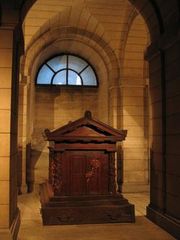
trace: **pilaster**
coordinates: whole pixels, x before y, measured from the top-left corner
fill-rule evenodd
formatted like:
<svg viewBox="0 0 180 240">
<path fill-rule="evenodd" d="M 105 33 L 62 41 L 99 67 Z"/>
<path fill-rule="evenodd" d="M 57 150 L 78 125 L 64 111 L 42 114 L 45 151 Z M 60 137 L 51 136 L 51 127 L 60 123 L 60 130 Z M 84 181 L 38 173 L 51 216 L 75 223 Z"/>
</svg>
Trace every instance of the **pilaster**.
<svg viewBox="0 0 180 240">
<path fill-rule="evenodd" d="M 20 223 L 20 214 L 17 205 L 17 163 L 18 159 L 17 152 L 17 108 L 18 104 L 17 97 L 18 93 L 17 89 L 18 79 L 18 68 L 16 68 L 18 60 L 18 53 L 16 35 L 15 33 L 16 25 L 10 15 L 10 19 L 2 19 L 2 24 L 0 27 L 0 83 L 1 81 L 0 90 L 0 120 L 1 124 L 0 129 L 0 195 L 0 239 L 9 239 L 16 240 L 18 232 Z"/>
</svg>

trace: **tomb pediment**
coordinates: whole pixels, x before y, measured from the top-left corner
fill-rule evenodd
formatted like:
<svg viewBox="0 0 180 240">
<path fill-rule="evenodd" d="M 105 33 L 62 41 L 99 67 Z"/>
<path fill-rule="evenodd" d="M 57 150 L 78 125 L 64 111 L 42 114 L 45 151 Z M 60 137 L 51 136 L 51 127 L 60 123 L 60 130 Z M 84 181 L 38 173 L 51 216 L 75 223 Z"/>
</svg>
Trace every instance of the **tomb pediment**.
<svg viewBox="0 0 180 240">
<path fill-rule="evenodd" d="M 70 122 L 66 125 L 62 127 L 52 130 L 47 129 L 46 128 L 45 133 L 47 140 L 60 142 L 65 140 L 71 142 L 76 140 L 76 141 L 80 140 L 81 141 L 93 141 L 102 142 L 106 141 L 113 142 L 120 141 L 124 140 L 127 134 L 127 130 L 117 130 L 94 118 L 92 118 L 90 111 L 86 111 L 84 117 L 72 122 Z"/>
</svg>

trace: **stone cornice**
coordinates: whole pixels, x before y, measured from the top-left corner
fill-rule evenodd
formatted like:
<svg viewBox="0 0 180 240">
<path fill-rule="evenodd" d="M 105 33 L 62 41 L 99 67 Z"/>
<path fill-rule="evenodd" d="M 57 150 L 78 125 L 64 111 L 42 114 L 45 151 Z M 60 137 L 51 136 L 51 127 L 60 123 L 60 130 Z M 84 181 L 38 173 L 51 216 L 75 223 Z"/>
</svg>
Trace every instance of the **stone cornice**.
<svg viewBox="0 0 180 240">
<path fill-rule="evenodd" d="M 0 30 L 14 30 L 16 28 L 17 24 L 11 23 L 1 23 L 0 28 Z"/>
</svg>

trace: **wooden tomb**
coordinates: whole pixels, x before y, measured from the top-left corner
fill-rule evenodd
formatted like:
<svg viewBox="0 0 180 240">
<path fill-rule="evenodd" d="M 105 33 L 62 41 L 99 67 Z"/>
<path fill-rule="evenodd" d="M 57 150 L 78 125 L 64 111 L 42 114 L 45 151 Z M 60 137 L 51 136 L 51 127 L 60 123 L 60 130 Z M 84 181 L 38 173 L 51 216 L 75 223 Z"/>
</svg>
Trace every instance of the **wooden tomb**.
<svg viewBox="0 0 180 240">
<path fill-rule="evenodd" d="M 116 142 L 124 140 L 127 134 L 127 130 L 117 130 L 99 121 L 92 118 L 91 113 L 87 111 L 84 117 L 52 131 L 45 130 L 46 139 L 50 142 L 49 149 L 49 181 L 40 185 L 40 196 L 43 225 L 65 224 L 104 223 L 109 222 L 135 222 L 134 209 L 134 205 L 128 203 L 121 193 L 116 193 L 115 162 Z"/>
</svg>

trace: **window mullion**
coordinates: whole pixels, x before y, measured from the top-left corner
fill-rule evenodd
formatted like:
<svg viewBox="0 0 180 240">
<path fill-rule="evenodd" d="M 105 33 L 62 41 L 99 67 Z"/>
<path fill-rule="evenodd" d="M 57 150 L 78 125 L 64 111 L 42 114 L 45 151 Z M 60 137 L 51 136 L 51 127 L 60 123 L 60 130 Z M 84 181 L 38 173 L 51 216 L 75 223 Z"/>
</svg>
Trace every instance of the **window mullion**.
<svg viewBox="0 0 180 240">
<path fill-rule="evenodd" d="M 79 76 L 81 80 L 81 84 L 83 87 L 84 83 L 83 85 L 83 79 L 79 73 Z"/>
<path fill-rule="evenodd" d="M 67 59 L 66 66 L 66 85 L 68 85 L 68 73 L 69 63 L 69 59 L 67 54 L 67 58 L 66 61 Z"/>
<path fill-rule="evenodd" d="M 89 67 L 89 64 L 85 66 L 79 73 L 80 74 L 86 69 Z"/>
<path fill-rule="evenodd" d="M 45 64 L 55 73 L 56 73 L 52 67 L 47 63 Z"/>
</svg>

